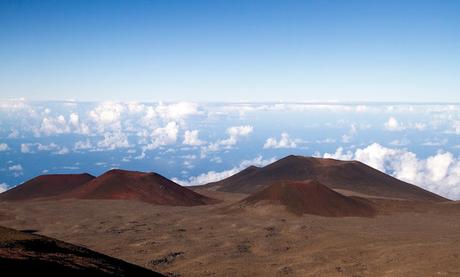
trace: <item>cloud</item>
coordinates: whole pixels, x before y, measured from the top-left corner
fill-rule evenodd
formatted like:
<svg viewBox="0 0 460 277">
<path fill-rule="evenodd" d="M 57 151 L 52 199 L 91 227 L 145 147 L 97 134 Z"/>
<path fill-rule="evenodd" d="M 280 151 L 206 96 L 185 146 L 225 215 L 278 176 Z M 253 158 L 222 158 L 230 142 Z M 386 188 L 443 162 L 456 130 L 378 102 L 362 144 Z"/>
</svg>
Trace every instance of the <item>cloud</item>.
<svg viewBox="0 0 460 277">
<path fill-rule="evenodd" d="M 204 144 L 205 142 L 199 139 L 199 131 L 197 130 L 186 130 L 184 136 L 183 144 L 188 145 L 194 146 L 198 146 Z"/>
<path fill-rule="evenodd" d="M 6 191 L 7 189 L 8 191 L 8 187 L 6 183 L 0 183 L 0 193 L 2 193 Z"/>
<path fill-rule="evenodd" d="M 282 134 L 281 132 L 281 137 L 278 141 L 277 139 L 272 137 L 268 138 L 263 146 L 264 149 L 275 148 L 296 148 L 297 146 L 296 140 L 291 139 L 288 133 L 284 132 Z"/>
<path fill-rule="evenodd" d="M 162 127 L 154 129 L 151 135 L 151 142 L 144 148 L 149 150 L 158 148 L 158 147 L 175 143 L 177 141 L 177 137 L 179 129 L 179 127 L 177 123 L 172 121 L 168 123 L 165 127 Z"/>
<path fill-rule="evenodd" d="M 41 123 L 40 128 L 35 130 L 36 137 L 37 136 L 39 136 L 43 134 L 49 136 L 49 135 L 62 134 L 69 133 L 70 129 L 64 116 L 60 115 L 56 117 L 48 117 L 48 116 L 42 119 Z"/>
<path fill-rule="evenodd" d="M 86 141 L 78 141 L 74 144 L 74 148 L 72 149 L 79 151 L 77 150 L 81 150 L 92 149 L 93 147 L 93 146 L 89 140 L 90 139 L 86 139 Z"/>
<path fill-rule="evenodd" d="M 192 115 L 198 114 L 198 106 L 196 103 L 186 102 L 180 102 L 167 105 L 164 105 L 164 104 L 160 102 L 158 106 L 157 106 L 155 110 L 157 114 L 161 117 L 171 120 L 180 120 Z"/>
<path fill-rule="evenodd" d="M 200 174 L 201 175 L 191 177 L 187 180 L 180 180 L 174 177 L 172 180 L 184 186 L 199 185 L 217 181 L 227 178 L 252 165 L 257 166 L 264 166 L 268 164 L 272 163 L 277 160 L 274 156 L 270 159 L 263 159 L 261 155 L 251 160 L 244 160 L 237 166 L 231 169 L 219 172 L 214 171 L 210 171 L 206 173 Z"/>
<path fill-rule="evenodd" d="M 253 127 L 249 125 L 245 125 L 241 126 L 234 126 L 227 128 L 226 133 L 228 134 L 228 138 L 219 140 L 201 148 L 201 158 L 205 158 L 208 152 L 215 152 L 219 151 L 223 147 L 228 149 L 237 144 L 238 140 L 242 137 L 246 137 L 253 132 Z"/>
<path fill-rule="evenodd" d="M 31 153 L 30 144 L 21 144 L 20 152 L 21 151 L 23 153 Z"/>
<path fill-rule="evenodd" d="M 416 154 L 405 149 L 393 148 L 387 148 L 377 143 L 373 143 L 367 147 L 345 152 L 341 147 L 337 149 L 335 153 L 325 153 L 322 157 L 346 160 L 357 160 L 404 181 L 417 185 L 423 188 L 451 199 L 460 199 L 460 157 L 455 158 L 451 152 L 440 152 L 425 159 L 419 159 Z"/>
<path fill-rule="evenodd" d="M 229 136 L 228 138 L 219 142 L 220 145 L 227 145 L 227 146 L 231 145 L 235 145 L 240 137 L 245 137 L 249 135 L 249 134 L 253 132 L 253 127 L 249 125 L 245 125 L 243 126 L 233 126 L 227 129 L 226 131 Z"/>
<path fill-rule="evenodd" d="M 120 148 L 125 148 L 130 147 L 130 145 L 127 137 L 124 133 L 120 132 L 113 132 L 109 133 L 105 133 L 103 139 L 97 143 L 97 146 L 108 150 L 112 150 Z"/>
<path fill-rule="evenodd" d="M 20 149 L 21 153 L 34 153 L 38 151 L 53 151 L 52 154 L 65 154 L 69 153 L 69 151 L 66 147 L 62 147 L 53 142 L 48 144 L 34 143 L 25 143 L 21 144 L 21 148 Z"/>
<path fill-rule="evenodd" d="M 62 148 L 57 151 L 53 152 L 53 154 L 60 155 L 64 155 L 69 153 L 70 152 L 68 148 L 66 147 L 64 147 Z"/>
<path fill-rule="evenodd" d="M 9 148 L 8 144 L 4 143 L 0 143 L 0 152 L 4 151 L 9 150 Z"/>
<path fill-rule="evenodd" d="M 119 103 L 113 102 L 104 102 L 101 103 L 89 112 L 89 116 L 92 121 L 96 126 L 96 128 L 99 132 L 103 132 L 107 130 L 121 130 L 121 114 L 125 109 L 123 105 Z"/>
<path fill-rule="evenodd" d="M 399 131 L 404 129 L 404 127 L 400 124 L 396 118 L 392 117 L 390 117 L 386 123 L 384 125 L 386 130 L 391 131 Z"/>
<path fill-rule="evenodd" d="M 21 176 L 23 173 L 23 169 L 21 165 L 20 164 L 16 164 L 16 165 L 9 166 L 8 169 L 15 177 Z"/>
</svg>

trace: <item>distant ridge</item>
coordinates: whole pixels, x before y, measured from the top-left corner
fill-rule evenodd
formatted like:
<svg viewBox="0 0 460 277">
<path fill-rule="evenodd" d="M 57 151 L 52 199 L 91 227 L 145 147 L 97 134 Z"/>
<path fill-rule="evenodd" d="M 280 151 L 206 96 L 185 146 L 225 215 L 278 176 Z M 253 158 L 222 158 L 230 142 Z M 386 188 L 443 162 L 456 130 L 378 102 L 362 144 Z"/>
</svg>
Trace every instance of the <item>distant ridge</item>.
<svg viewBox="0 0 460 277">
<path fill-rule="evenodd" d="M 38 199 L 46 200 L 73 199 L 96 199 L 119 200 L 132 200 L 145 202 L 158 205 L 183 206 L 190 206 L 211 204 L 219 201 L 200 194 L 178 184 L 156 173 L 149 173 L 116 169 L 112 169 L 97 177 L 91 175 L 86 173 L 82 174 L 64 174 L 42 175 L 34 178 L 12 189 L 0 194 L 0 200 L 5 201 L 22 201 Z"/>
<path fill-rule="evenodd" d="M 405 199 L 409 200 L 428 201 L 449 201 L 449 200 L 411 184 L 404 182 L 357 161 L 343 161 L 332 159 L 328 159 L 290 155 L 266 166 L 261 168 L 254 167 L 248 168 L 234 175 L 220 181 L 207 184 L 203 186 L 215 190 L 230 192 L 250 194 L 263 189 L 269 186 L 280 182 L 295 181 L 315 180 L 332 189 L 340 189 L 352 191 L 373 196 Z"/>
<path fill-rule="evenodd" d="M 304 182 L 283 182 L 274 184 L 264 189 L 249 196 L 240 202 L 251 205 L 262 204 L 268 202 L 278 204 L 285 206 L 287 210 L 298 215 L 305 214 L 309 214 L 332 217 L 343 217 L 350 216 L 369 217 L 375 215 L 376 211 L 367 200 L 345 196 L 334 191 L 316 181 L 308 181 Z"/>
<path fill-rule="evenodd" d="M 197 193 L 174 182 L 156 173 L 150 173 L 113 169 L 101 175 L 87 183 L 69 192 L 61 197 L 65 198 L 96 199 L 129 200 L 136 200 L 159 205 L 184 206 L 190 206 L 211 204 L 217 201 Z"/>
<path fill-rule="evenodd" d="M 86 183 L 94 179 L 95 177 L 87 173 L 81 174 L 57 174 L 41 175 L 29 180 L 24 183 L 4 192 L 0 194 L 0 200 L 16 201 L 37 199 L 42 198 L 47 198 L 58 197 L 73 190 Z"/>
</svg>

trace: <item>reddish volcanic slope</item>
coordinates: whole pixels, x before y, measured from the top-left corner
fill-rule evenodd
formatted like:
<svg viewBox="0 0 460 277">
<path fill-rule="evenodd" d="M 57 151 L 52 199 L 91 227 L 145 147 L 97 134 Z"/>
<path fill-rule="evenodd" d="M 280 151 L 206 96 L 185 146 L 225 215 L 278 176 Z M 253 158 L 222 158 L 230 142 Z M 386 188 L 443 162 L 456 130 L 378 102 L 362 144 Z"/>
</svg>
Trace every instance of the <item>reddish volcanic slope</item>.
<svg viewBox="0 0 460 277">
<path fill-rule="evenodd" d="M 333 217 L 341 217 L 352 216 L 367 217 L 375 215 L 376 211 L 367 200 L 345 196 L 334 191 L 316 181 L 307 181 L 305 182 L 281 182 L 270 186 L 242 200 L 242 202 L 252 205 L 256 204 L 269 202 L 283 205 L 291 212 L 299 215 L 304 214 L 309 214 Z"/>
<path fill-rule="evenodd" d="M 0 267 L 2 276 L 64 276 L 68 277 L 79 276 L 153 276 L 163 276 L 163 275 L 135 265 L 77 246 L 47 237 L 25 233 L 8 228 L 0 227 Z"/>
<path fill-rule="evenodd" d="M 63 196 L 65 198 L 100 199 L 136 200 L 161 205 L 186 206 L 203 205 L 212 203 L 216 200 L 207 197 L 181 186 L 170 180 L 156 173 L 148 173 L 115 169 L 107 172 L 78 188 Z"/>
<path fill-rule="evenodd" d="M 89 174 L 86 173 L 82 174 L 61 174 L 43 175 L 36 177 L 1 194 L 0 195 L 0 200 L 16 201 L 21 200 L 27 200 L 41 198 L 57 197 L 70 191 L 94 179 L 95 177 Z"/>
<path fill-rule="evenodd" d="M 216 189 L 222 191 L 244 193 L 253 193 L 269 186 L 284 181 L 296 181 L 315 180 L 333 189 L 343 189 L 376 196 L 425 201 L 449 201 L 440 196 L 422 189 L 421 188 L 397 179 L 357 161 L 344 161 L 309 157 L 295 156 L 291 155 L 266 166 L 261 168 L 252 167 L 223 180 L 205 185 L 206 187 Z"/>
</svg>

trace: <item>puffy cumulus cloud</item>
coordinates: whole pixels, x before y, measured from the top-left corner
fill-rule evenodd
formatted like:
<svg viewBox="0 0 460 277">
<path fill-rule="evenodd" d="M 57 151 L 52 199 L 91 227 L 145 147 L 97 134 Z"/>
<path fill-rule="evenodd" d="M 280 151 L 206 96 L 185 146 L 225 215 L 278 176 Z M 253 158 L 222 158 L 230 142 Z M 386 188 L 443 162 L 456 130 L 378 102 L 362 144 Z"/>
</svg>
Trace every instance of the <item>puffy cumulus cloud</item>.
<svg viewBox="0 0 460 277">
<path fill-rule="evenodd" d="M 20 149 L 21 153 L 35 153 L 39 151 L 48 151 L 53 153 L 51 154 L 60 154 L 60 155 L 69 153 L 69 152 L 68 148 L 61 146 L 60 146 L 55 143 L 44 144 L 38 143 L 22 143 Z"/>
<path fill-rule="evenodd" d="M 221 180 L 231 176 L 248 167 L 252 165 L 257 166 L 264 166 L 268 164 L 272 163 L 277 160 L 274 156 L 270 159 L 263 159 L 262 155 L 251 160 L 243 160 L 239 165 L 227 170 L 219 172 L 214 171 L 210 171 L 206 173 L 200 174 L 201 175 L 191 177 L 187 180 L 180 180 L 174 177 L 172 180 L 182 185 L 188 186 L 195 185 L 200 185 Z"/>
<path fill-rule="evenodd" d="M 0 100 L 0 111 L 13 112 L 22 111 L 26 109 L 30 109 L 31 108 L 24 98 L 20 98 L 16 99 L 12 99 Z"/>
<path fill-rule="evenodd" d="M 51 112 L 49 109 L 45 109 L 42 115 L 44 116 L 41 120 L 38 127 L 31 128 L 36 137 L 47 136 L 65 134 L 71 133 L 82 134 L 89 134 L 90 132 L 89 126 L 86 123 L 80 122 L 80 116 L 76 113 L 72 113 L 68 116 L 68 120 L 63 114 L 54 117 L 50 114 Z"/>
<path fill-rule="evenodd" d="M 90 130 L 88 125 L 85 123 L 80 121 L 80 116 L 76 113 L 71 113 L 69 117 L 69 124 L 72 131 L 78 134 L 86 134 L 84 135 L 90 134 Z"/>
<path fill-rule="evenodd" d="M 452 124 L 452 129 L 455 134 L 460 134 L 460 121 L 454 121 Z"/>
<path fill-rule="evenodd" d="M 15 165 L 9 166 L 9 171 L 22 171 L 23 169 L 21 165 L 19 164 Z"/>
<path fill-rule="evenodd" d="M 205 144 L 205 142 L 199 139 L 199 131 L 197 130 L 186 130 L 184 136 L 183 144 L 188 145 L 194 146 L 198 146 L 204 144 Z"/>
<path fill-rule="evenodd" d="M 8 169 L 13 175 L 13 176 L 17 177 L 22 175 L 23 173 L 23 169 L 22 165 L 18 164 L 14 165 L 12 165 L 8 167 Z"/>
<path fill-rule="evenodd" d="M 198 109 L 198 105 L 196 103 L 186 102 L 180 102 L 167 105 L 160 102 L 156 108 L 155 110 L 158 115 L 158 116 L 171 120 L 175 120 L 177 121 L 185 118 L 189 116 L 194 115 L 199 113 Z"/>
<path fill-rule="evenodd" d="M 44 144 L 38 143 L 22 143 L 20 149 L 21 153 L 35 153 L 39 151 L 48 151 L 53 153 L 51 154 L 65 154 L 69 153 L 69 151 L 66 147 L 60 146 L 55 143 Z"/>
<path fill-rule="evenodd" d="M 107 130 L 120 130 L 122 125 L 121 121 L 121 117 L 122 113 L 125 109 L 124 105 L 120 103 L 114 102 L 103 102 L 96 106 L 93 110 L 89 111 L 89 116 L 98 131 L 103 132 Z"/>
<path fill-rule="evenodd" d="M 292 139 L 290 137 L 288 133 L 284 132 L 280 134 L 282 135 L 278 141 L 277 139 L 272 137 L 268 138 L 263 146 L 264 149 L 275 148 L 296 148 L 298 140 Z"/>
<path fill-rule="evenodd" d="M 151 142 L 143 149 L 147 150 L 150 150 L 155 149 L 161 146 L 172 144 L 176 143 L 178 134 L 179 128 L 178 124 L 176 122 L 172 121 L 173 122 L 169 122 L 166 126 L 157 128 L 152 131 L 151 136 Z"/>
<path fill-rule="evenodd" d="M 404 181 L 417 185 L 425 189 L 452 199 L 460 199 L 460 157 L 455 158 L 451 152 L 440 152 L 425 159 L 419 159 L 416 154 L 405 149 L 393 148 L 388 148 L 376 143 L 374 143 L 364 148 L 360 148 L 353 151 L 345 151 L 339 147 L 335 153 L 325 153 L 322 157 L 346 160 L 357 160 Z"/>
<path fill-rule="evenodd" d="M 41 134 L 47 135 L 51 135 L 69 133 L 70 129 L 64 116 L 60 115 L 56 117 L 52 117 L 48 116 L 42 119 L 41 123 L 39 128 L 34 131 L 35 135 L 38 136 L 43 135 Z"/>
<path fill-rule="evenodd" d="M 73 149 L 77 151 L 82 150 L 92 149 L 93 147 L 93 146 L 89 140 L 88 138 L 87 140 L 83 141 L 77 141 L 74 145 Z"/>
<path fill-rule="evenodd" d="M 384 126 L 386 130 L 393 131 L 399 131 L 404 129 L 404 128 L 400 122 L 394 117 L 390 117 L 387 122 L 385 122 Z"/>
<path fill-rule="evenodd" d="M 40 151 L 52 151 L 60 149 L 60 146 L 54 143 L 46 144 L 36 143 L 38 144 L 34 144 L 37 146 L 37 150 Z"/>
<path fill-rule="evenodd" d="M 70 153 L 70 151 L 67 147 L 63 147 L 58 150 L 51 153 L 53 154 L 60 155 L 64 155 Z"/>
<path fill-rule="evenodd" d="M 126 106 L 129 113 L 135 113 L 133 114 L 141 113 L 145 111 L 146 105 L 133 101 L 131 101 L 126 103 Z"/>
<path fill-rule="evenodd" d="M 4 151 L 9 150 L 9 148 L 8 144 L 4 143 L 0 143 L 0 152 Z"/>
<path fill-rule="evenodd" d="M 252 133 L 253 131 L 253 127 L 249 125 L 246 125 L 242 126 L 235 126 L 229 127 L 226 131 L 229 136 L 228 138 L 220 141 L 219 144 L 222 145 L 235 145 L 240 137 L 245 137 Z"/>
<path fill-rule="evenodd" d="M 0 193 L 2 193 L 6 191 L 7 189 L 8 191 L 8 187 L 6 183 L 0 183 Z"/>
<path fill-rule="evenodd" d="M 21 144 L 21 145 L 20 149 L 21 153 L 31 153 L 30 144 Z"/>
<path fill-rule="evenodd" d="M 241 126 L 234 126 L 227 128 L 226 133 L 228 134 L 228 138 L 216 141 L 205 146 L 201 147 L 201 158 L 205 158 L 208 152 L 215 152 L 219 151 L 222 147 L 226 149 L 229 149 L 236 145 L 240 138 L 249 136 L 253 131 L 253 127 L 249 125 L 243 125 Z"/>
<path fill-rule="evenodd" d="M 130 147 L 130 145 L 127 137 L 125 133 L 119 132 L 110 132 L 103 134 L 104 138 L 97 143 L 97 146 L 103 149 L 110 150 L 112 150 L 120 148 L 126 148 Z"/>
</svg>

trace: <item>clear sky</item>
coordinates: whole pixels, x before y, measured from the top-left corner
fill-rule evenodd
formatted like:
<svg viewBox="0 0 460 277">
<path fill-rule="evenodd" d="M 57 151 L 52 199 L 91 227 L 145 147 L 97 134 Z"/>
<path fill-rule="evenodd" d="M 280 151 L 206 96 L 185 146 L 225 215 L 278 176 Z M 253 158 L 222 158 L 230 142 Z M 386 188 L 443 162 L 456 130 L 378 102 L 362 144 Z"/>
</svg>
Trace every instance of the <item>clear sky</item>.
<svg viewBox="0 0 460 277">
<path fill-rule="evenodd" d="M 149 101 L 166 100 L 217 101 L 411 101 L 460 102 L 460 1 L 435 0 L 327 1 L 252 0 L 204 1 L 38 1 L 2 0 L 0 4 L 0 98 L 23 97 L 34 100 L 76 99 L 81 100 L 126 100 Z"/>
</svg>

